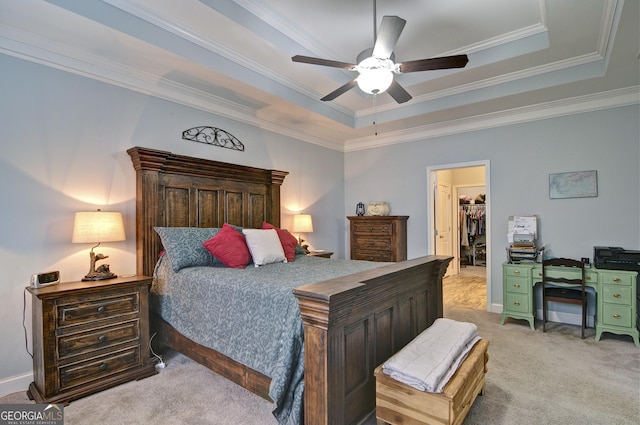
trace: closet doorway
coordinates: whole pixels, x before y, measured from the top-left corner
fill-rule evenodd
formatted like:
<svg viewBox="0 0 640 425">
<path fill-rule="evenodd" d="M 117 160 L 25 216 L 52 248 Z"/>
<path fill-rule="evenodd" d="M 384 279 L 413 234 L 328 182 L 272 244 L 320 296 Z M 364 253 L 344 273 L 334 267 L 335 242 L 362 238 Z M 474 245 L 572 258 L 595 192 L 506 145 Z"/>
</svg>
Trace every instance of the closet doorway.
<svg viewBox="0 0 640 425">
<path fill-rule="evenodd" d="M 490 161 L 473 162 L 427 167 L 429 193 L 427 194 L 428 202 L 428 254 L 449 255 L 454 257 L 448 269 L 443 282 L 444 303 L 467 308 L 473 308 L 491 311 L 491 265 L 489 224 L 490 220 Z"/>
</svg>

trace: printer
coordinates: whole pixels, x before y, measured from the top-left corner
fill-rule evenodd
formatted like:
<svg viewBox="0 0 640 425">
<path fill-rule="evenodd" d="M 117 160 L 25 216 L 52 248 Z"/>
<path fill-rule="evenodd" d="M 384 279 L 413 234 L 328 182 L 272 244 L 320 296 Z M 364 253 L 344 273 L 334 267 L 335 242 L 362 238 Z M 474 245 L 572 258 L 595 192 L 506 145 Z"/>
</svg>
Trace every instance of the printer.
<svg viewBox="0 0 640 425">
<path fill-rule="evenodd" d="M 621 270 L 636 271 L 640 272 L 640 251 L 626 250 L 620 247 L 612 247 L 594 246 L 594 263 L 596 268 Z"/>
</svg>

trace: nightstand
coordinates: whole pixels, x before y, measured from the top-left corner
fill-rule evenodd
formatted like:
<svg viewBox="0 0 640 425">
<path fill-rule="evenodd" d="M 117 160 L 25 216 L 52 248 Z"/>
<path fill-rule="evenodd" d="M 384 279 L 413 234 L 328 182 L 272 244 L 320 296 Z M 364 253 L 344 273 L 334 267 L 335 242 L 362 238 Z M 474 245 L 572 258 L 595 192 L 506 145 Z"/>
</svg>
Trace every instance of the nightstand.
<svg viewBox="0 0 640 425">
<path fill-rule="evenodd" d="M 145 276 L 131 276 L 106 280 L 69 282 L 38 288 L 27 288 L 32 295 L 33 360 L 34 380 L 29 386 L 28 395 L 38 403 L 65 403 L 126 382 L 150 376 L 156 373 L 149 354 L 149 327 L 148 294 L 152 278 Z"/>
<path fill-rule="evenodd" d="M 307 253 L 308 256 L 313 256 L 325 258 L 331 258 L 331 257 L 333 254 L 333 252 L 327 251 L 310 251 L 308 255 Z"/>
</svg>

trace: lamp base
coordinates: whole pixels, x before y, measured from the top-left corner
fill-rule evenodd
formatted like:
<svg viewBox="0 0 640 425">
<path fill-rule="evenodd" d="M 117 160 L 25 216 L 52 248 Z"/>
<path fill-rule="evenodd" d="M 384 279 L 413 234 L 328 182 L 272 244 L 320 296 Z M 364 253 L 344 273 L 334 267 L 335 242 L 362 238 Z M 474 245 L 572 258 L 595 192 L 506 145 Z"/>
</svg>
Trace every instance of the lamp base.
<svg viewBox="0 0 640 425">
<path fill-rule="evenodd" d="M 117 277 L 117 275 L 111 272 L 102 273 L 100 272 L 92 272 L 88 274 L 83 278 L 82 277 L 82 281 L 94 281 L 105 280 L 115 278 Z"/>
</svg>

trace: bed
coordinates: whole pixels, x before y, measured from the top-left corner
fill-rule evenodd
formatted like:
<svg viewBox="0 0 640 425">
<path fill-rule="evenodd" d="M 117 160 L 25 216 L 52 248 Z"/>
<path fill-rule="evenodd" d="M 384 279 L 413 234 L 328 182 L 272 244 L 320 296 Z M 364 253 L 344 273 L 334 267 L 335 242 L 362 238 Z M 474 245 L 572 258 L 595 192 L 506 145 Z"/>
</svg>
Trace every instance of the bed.
<svg viewBox="0 0 640 425">
<path fill-rule="evenodd" d="M 402 262 L 375 266 L 329 279 L 296 286 L 291 289 L 303 327 L 303 390 L 304 424 L 356 424 L 368 419 L 375 412 L 375 367 L 399 350 L 442 315 L 442 278 L 451 257 L 428 256 Z M 280 188 L 287 173 L 184 156 L 147 148 L 135 147 L 128 150 L 136 173 L 136 225 L 137 273 L 152 276 L 163 246 L 155 227 L 220 228 L 226 223 L 243 228 L 260 228 L 264 222 L 280 227 Z M 151 311 L 152 330 L 158 334 L 154 340 L 189 357 L 262 397 L 271 401 L 269 394 L 272 378 L 265 373 L 198 341 L 191 329 L 180 331 Z M 301 267 L 305 261 L 333 262 L 337 260 L 303 258 L 297 265 Z"/>
</svg>

